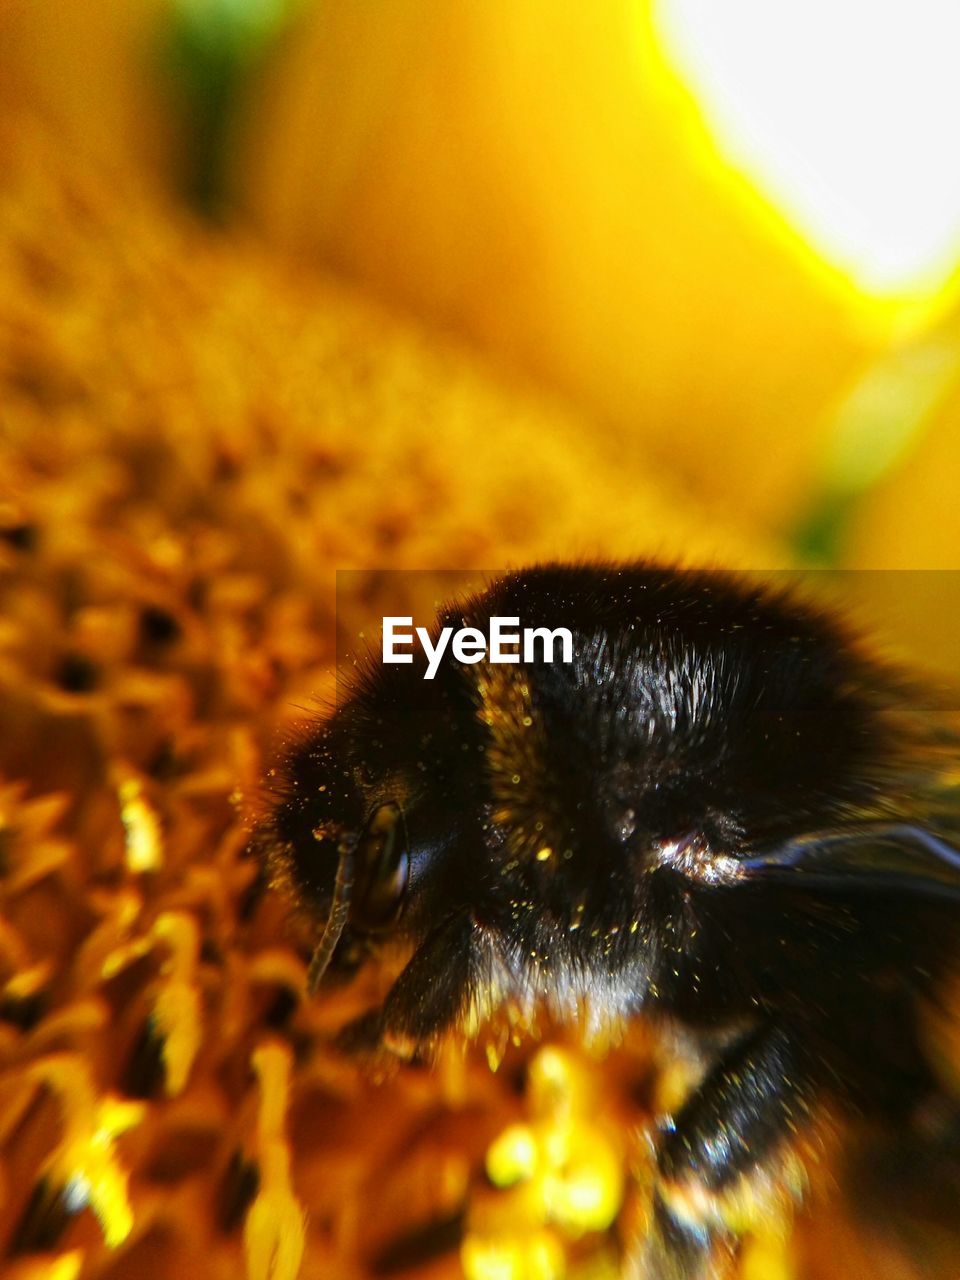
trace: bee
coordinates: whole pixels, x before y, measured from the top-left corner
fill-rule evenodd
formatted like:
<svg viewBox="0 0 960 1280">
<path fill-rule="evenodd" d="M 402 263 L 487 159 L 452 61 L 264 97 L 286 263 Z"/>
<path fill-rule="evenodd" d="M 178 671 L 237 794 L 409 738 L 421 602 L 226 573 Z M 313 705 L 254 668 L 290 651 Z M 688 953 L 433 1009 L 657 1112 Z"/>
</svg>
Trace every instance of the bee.
<svg viewBox="0 0 960 1280">
<path fill-rule="evenodd" d="M 436 627 L 486 629 L 491 617 L 518 617 L 528 626 L 572 631 L 572 661 L 446 661 L 428 681 L 422 653 L 406 665 L 365 664 L 345 701 L 291 752 L 262 838 L 272 860 L 323 926 L 310 969 L 310 985 L 389 941 L 403 941 L 411 955 L 380 1006 L 355 1027 L 353 1041 L 409 1054 L 455 1028 L 472 1028 L 506 1002 L 521 1010 L 541 1005 L 590 1029 L 640 1016 L 678 1029 L 703 1050 L 703 1079 L 656 1134 L 654 1224 L 634 1266 L 639 1276 L 711 1276 L 733 1232 L 729 1205 L 769 1174 L 820 1105 L 895 1129 L 905 1125 L 944 1090 L 923 1031 L 924 1009 L 937 1002 L 956 970 L 960 896 L 957 802 L 944 780 L 955 746 L 920 704 L 910 684 L 878 662 L 836 617 L 784 590 L 721 572 L 639 565 L 547 565 L 507 574 L 484 591 L 442 609 Z"/>
</svg>

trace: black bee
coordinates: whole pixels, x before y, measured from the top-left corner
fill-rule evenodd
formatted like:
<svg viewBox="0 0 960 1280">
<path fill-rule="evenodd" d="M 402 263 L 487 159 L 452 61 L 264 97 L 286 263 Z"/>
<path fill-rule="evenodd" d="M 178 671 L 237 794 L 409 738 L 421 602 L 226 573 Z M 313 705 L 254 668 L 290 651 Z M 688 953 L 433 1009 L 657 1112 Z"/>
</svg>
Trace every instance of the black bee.
<svg viewBox="0 0 960 1280">
<path fill-rule="evenodd" d="M 408 1052 L 453 1027 L 473 1027 L 505 1002 L 522 1009 L 543 1003 L 558 1017 L 579 1016 L 589 1027 L 642 1014 L 679 1026 L 702 1046 L 708 1064 L 700 1085 L 658 1134 L 656 1225 L 638 1266 L 642 1276 L 708 1275 L 729 1222 L 724 1204 L 774 1163 L 819 1104 L 894 1126 L 906 1124 L 941 1088 L 922 1033 L 924 1009 L 937 999 L 956 962 L 960 899 L 957 806 L 941 779 L 951 751 L 906 686 L 872 660 L 833 617 L 780 591 L 719 573 L 640 566 L 545 566 L 507 575 L 482 594 L 446 608 L 437 626 L 486 628 L 490 616 L 519 617 L 525 627 L 568 628 L 574 637 L 572 662 L 444 662 L 430 681 L 422 653 L 409 665 L 367 664 L 349 697 L 288 759 L 284 789 L 262 834 L 274 861 L 325 925 L 312 967 L 311 984 L 369 940 L 404 939 L 413 954 L 380 1007 L 362 1025 L 368 1041 Z"/>
</svg>

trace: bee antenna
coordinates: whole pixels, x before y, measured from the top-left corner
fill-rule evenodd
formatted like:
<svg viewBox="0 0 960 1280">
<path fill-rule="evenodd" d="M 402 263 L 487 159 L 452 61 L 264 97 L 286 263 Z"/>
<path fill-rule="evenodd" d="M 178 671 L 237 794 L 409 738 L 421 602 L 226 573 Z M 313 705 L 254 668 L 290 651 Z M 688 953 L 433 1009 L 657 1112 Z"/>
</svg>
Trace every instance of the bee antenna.
<svg viewBox="0 0 960 1280">
<path fill-rule="evenodd" d="M 330 911 L 323 932 L 311 958 L 307 974 L 307 987 L 310 995 L 314 995 L 329 965 L 348 918 L 353 877 L 355 837 L 348 837 L 341 840 L 338 850 L 339 861 Z"/>
</svg>

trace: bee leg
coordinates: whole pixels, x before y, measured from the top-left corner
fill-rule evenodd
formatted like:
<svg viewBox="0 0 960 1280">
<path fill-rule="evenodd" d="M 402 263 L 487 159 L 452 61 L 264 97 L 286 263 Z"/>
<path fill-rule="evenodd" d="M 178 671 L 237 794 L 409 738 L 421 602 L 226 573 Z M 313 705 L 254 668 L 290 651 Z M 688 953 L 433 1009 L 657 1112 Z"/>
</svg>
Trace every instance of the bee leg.
<svg viewBox="0 0 960 1280">
<path fill-rule="evenodd" d="M 418 1047 L 454 1025 L 463 1013 L 473 990 L 480 968 L 482 932 L 470 915 L 459 915 L 449 919 L 432 932 L 418 948 L 391 988 L 381 1009 L 372 1011 L 348 1026 L 339 1038 L 342 1047 L 371 1049 L 385 1047 L 405 1058 L 411 1057 Z"/>
<path fill-rule="evenodd" d="M 639 1276 L 694 1278 L 722 1274 L 723 1256 L 731 1257 L 738 1238 L 758 1220 L 785 1213 L 792 1193 L 799 1193 L 799 1166 L 783 1159 L 786 1141 L 802 1126 L 809 1113 L 807 1072 L 790 1036 L 780 1027 L 767 1025 L 745 1037 L 723 1056 L 670 1124 L 659 1146 L 655 1179 L 654 1225 L 644 1246 Z"/>
</svg>

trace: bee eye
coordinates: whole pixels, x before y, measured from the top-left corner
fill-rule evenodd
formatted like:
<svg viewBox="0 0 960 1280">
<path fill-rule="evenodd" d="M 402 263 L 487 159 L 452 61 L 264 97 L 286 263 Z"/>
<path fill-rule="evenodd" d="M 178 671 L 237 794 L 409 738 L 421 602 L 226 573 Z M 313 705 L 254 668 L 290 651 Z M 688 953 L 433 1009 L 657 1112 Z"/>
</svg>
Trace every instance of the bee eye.
<svg viewBox="0 0 960 1280">
<path fill-rule="evenodd" d="M 378 806 L 368 821 L 358 843 L 355 854 L 356 867 L 355 882 L 350 911 L 350 923 L 360 932 L 374 932 L 388 928 L 398 919 L 409 877 L 409 859 L 400 808 L 394 801 Z"/>
</svg>

